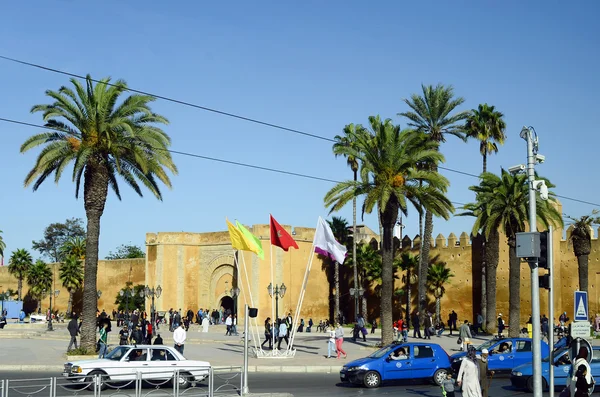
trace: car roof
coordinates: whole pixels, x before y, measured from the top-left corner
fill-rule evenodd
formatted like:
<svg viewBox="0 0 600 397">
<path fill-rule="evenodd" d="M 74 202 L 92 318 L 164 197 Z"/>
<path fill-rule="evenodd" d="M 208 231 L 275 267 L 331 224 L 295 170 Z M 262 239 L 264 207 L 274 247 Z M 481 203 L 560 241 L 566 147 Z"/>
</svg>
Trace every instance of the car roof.
<svg viewBox="0 0 600 397">
<path fill-rule="evenodd" d="M 409 342 L 405 343 L 395 342 L 388 346 L 422 346 L 441 347 L 439 344 L 422 342 Z"/>
<path fill-rule="evenodd" d="M 120 346 L 128 348 L 166 348 L 171 349 L 171 347 L 170 346 L 162 345 L 153 345 L 142 344 L 138 345 L 120 345 Z"/>
</svg>

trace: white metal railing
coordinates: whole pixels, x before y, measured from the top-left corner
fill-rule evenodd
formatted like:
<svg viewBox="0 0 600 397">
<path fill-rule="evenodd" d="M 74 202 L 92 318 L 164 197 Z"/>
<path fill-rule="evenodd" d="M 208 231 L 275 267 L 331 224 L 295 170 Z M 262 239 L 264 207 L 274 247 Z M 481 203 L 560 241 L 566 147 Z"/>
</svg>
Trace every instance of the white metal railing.
<svg viewBox="0 0 600 397">
<path fill-rule="evenodd" d="M 176 397 L 180 396 L 191 397 L 215 397 L 234 394 L 244 396 L 243 389 L 243 369 L 240 365 L 233 367 L 188 367 L 184 369 L 128 372 L 110 376 L 100 373 L 92 373 L 82 376 L 78 376 L 25 379 L 0 380 L 0 397 L 63 397 L 87 395 L 97 397 L 118 395 L 120 397 Z"/>
</svg>

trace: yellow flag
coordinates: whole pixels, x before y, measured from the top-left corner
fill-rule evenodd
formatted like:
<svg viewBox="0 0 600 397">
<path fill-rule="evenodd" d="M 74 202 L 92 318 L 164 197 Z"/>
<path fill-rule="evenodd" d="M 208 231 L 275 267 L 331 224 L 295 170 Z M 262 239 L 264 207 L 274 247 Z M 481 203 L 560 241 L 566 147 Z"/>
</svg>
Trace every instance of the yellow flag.
<svg viewBox="0 0 600 397">
<path fill-rule="evenodd" d="M 241 232 L 237 227 L 227 220 L 226 220 L 231 241 L 232 246 L 234 249 L 246 251 L 250 251 L 254 252 L 251 245 L 249 245 L 247 241 Z"/>
<path fill-rule="evenodd" d="M 254 247 L 249 250 L 257 254 L 260 259 L 264 259 L 264 253 L 260 239 L 254 235 L 240 223 L 236 221 L 237 228 L 241 233 L 244 238 L 246 243 L 250 247 Z"/>
</svg>

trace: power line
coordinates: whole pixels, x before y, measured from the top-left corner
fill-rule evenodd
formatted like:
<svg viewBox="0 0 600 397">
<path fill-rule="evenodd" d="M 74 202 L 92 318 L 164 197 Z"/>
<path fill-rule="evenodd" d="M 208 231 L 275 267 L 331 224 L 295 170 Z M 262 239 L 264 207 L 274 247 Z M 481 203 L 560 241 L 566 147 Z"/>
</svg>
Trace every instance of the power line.
<svg viewBox="0 0 600 397">
<path fill-rule="evenodd" d="M 186 152 L 168 149 L 152 147 L 157 150 L 164 150 L 174 154 L 207 160 L 254 169 L 277 173 L 309 179 L 335 183 L 340 183 L 341 181 L 305 174 L 282 170 L 278 169 L 239 162 L 207 156 Z M 41 129 L 47 129 L 61 131 L 60 129 L 27 122 L 4 118 L 0 117 L 0 121 L 20 125 Z M 453 204 L 464 206 L 464 203 L 456 202 L 450 202 Z"/>
<path fill-rule="evenodd" d="M 335 142 L 335 140 L 333 139 L 299 130 L 268 122 L 216 109 L 169 97 L 150 93 L 148 92 L 131 88 L 127 88 L 127 91 L 144 95 L 148 95 L 160 99 L 170 102 L 210 112 L 241 120 L 269 127 L 294 133 L 330 142 Z M 0 55 L 0 59 L 3 59 L 12 62 L 60 74 L 85 80 L 85 76 L 57 69 L 25 61 L 20 60 L 2 55 Z M 101 81 L 94 79 L 90 79 L 96 83 L 100 83 Z M 115 84 L 109 83 L 104 83 L 110 86 L 115 86 Z"/>
</svg>

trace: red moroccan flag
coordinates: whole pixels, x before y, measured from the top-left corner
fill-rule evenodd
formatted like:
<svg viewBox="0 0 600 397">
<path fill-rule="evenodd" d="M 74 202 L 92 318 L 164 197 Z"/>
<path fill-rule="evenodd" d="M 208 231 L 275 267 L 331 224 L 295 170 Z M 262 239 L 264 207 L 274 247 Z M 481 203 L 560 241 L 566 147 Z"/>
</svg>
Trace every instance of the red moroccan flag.
<svg viewBox="0 0 600 397">
<path fill-rule="evenodd" d="M 270 224 L 271 244 L 279 247 L 286 251 L 291 247 L 298 249 L 298 245 L 295 241 L 285 229 L 270 215 Z"/>
</svg>

